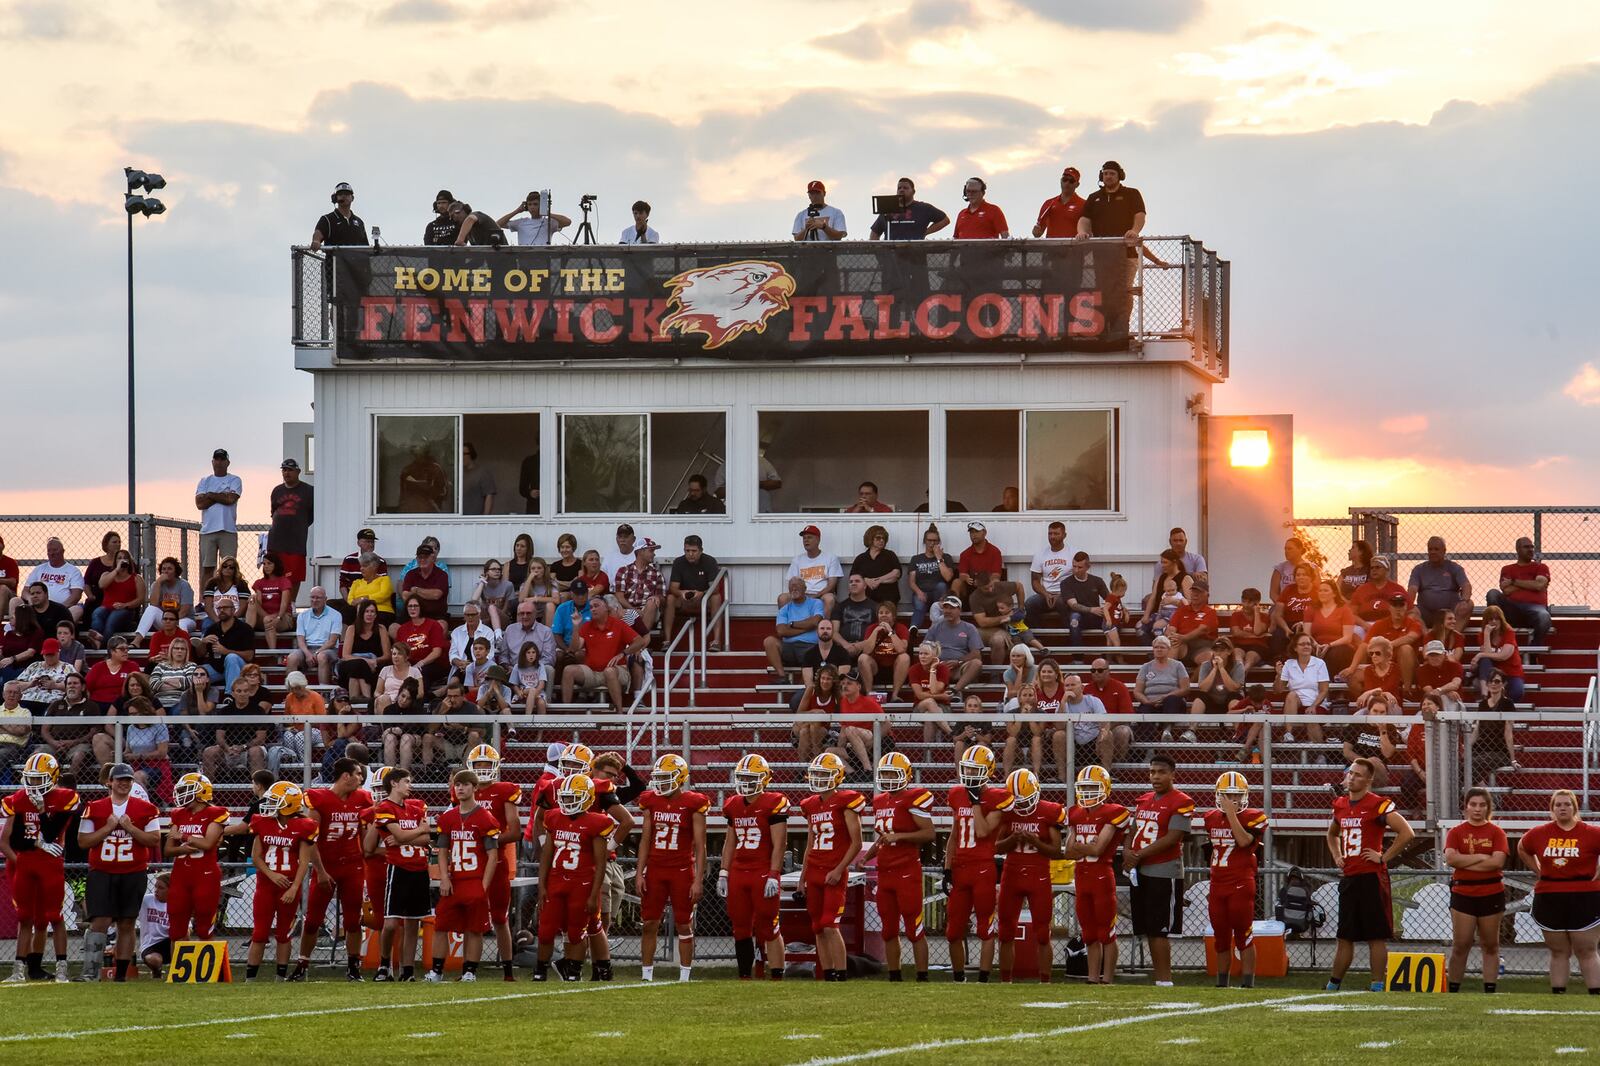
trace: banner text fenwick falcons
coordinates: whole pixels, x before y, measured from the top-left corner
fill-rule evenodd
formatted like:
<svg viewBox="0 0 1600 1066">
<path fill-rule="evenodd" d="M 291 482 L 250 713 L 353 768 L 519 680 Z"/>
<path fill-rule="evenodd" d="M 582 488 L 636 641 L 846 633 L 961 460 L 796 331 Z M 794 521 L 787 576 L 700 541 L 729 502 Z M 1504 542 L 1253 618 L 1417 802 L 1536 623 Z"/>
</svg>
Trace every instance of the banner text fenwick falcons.
<svg viewBox="0 0 1600 1066">
<path fill-rule="evenodd" d="M 959 351 L 1121 350 L 1128 345 L 1127 251 L 1121 244 L 1046 241 L 698 246 L 685 245 L 482 248 L 331 248 L 338 355 L 353 359 L 413 358 L 480 361 L 707 356 L 739 361 Z"/>
</svg>

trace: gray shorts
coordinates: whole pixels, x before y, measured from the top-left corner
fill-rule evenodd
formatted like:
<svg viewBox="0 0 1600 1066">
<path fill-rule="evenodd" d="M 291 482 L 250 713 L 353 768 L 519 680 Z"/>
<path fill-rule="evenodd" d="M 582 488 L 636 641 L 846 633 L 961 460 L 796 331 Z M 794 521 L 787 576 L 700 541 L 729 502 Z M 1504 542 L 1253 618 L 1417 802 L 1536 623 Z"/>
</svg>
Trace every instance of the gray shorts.
<svg viewBox="0 0 1600 1066">
<path fill-rule="evenodd" d="M 198 566 L 202 568 L 215 567 L 223 557 L 237 556 L 238 532 L 226 531 L 200 533 Z"/>
<path fill-rule="evenodd" d="M 608 862 L 604 874 L 601 897 L 601 909 L 603 914 L 613 915 L 620 911 L 625 893 L 625 878 L 621 867 L 614 859 Z"/>
</svg>

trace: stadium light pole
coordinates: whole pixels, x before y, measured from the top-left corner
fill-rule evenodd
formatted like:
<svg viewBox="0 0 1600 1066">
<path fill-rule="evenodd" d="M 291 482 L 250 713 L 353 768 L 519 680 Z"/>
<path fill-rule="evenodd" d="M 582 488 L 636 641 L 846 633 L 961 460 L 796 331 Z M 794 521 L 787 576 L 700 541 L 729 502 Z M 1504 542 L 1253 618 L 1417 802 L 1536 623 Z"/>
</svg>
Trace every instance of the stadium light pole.
<svg viewBox="0 0 1600 1066">
<path fill-rule="evenodd" d="M 127 218 L 127 508 L 131 525 L 136 511 L 136 454 L 134 293 L 133 222 L 135 215 L 147 217 L 164 213 L 167 206 L 160 200 L 148 195 L 138 195 L 138 189 L 150 193 L 164 188 L 167 182 L 162 175 L 125 166 L 126 189 L 124 207 Z M 130 530 L 130 545 L 135 540 Z"/>
</svg>

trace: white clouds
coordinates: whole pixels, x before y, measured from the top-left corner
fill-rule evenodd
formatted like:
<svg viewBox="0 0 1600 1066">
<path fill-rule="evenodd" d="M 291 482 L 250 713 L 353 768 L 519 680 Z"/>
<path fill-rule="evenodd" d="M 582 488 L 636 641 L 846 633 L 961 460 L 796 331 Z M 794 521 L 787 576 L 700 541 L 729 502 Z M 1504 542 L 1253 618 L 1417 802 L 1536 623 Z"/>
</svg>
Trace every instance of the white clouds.
<svg viewBox="0 0 1600 1066">
<path fill-rule="evenodd" d="M 1600 371 L 1593 362 L 1585 362 L 1565 385 L 1562 390 L 1564 394 L 1582 406 L 1593 406 L 1600 405 Z"/>
</svg>

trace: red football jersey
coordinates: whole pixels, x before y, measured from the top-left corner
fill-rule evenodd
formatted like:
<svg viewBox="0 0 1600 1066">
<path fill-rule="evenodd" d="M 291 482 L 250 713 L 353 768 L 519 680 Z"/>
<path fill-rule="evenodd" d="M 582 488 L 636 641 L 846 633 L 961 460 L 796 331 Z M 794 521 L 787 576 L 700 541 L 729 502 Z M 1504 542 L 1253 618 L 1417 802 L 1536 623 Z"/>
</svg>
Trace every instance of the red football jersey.
<svg viewBox="0 0 1600 1066">
<path fill-rule="evenodd" d="M 933 820 L 935 799 L 933 793 L 925 788 L 908 787 L 895 792 L 878 793 L 873 799 L 873 828 L 880 837 L 887 832 L 910 833 L 923 828 Z M 920 845 L 907 843 L 878 844 L 874 854 L 877 868 L 883 874 L 912 872 L 921 868 Z"/>
<path fill-rule="evenodd" d="M 57 787 L 46 794 L 42 813 L 35 805 L 25 789 L 19 790 L 0 801 L 0 812 L 7 816 L 12 816 L 23 826 L 23 840 L 33 845 L 41 843 L 60 843 L 65 834 L 66 824 L 63 824 L 53 840 L 41 840 L 41 813 L 53 814 L 67 812 L 77 809 L 81 801 L 76 791 Z"/>
<path fill-rule="evenodd" d="M 263 868 L 290 878 L 297 874 L 301 863 L 300 844 L 304 841 L 316 841 L 318 834 L 317 821 L 302 815 L 296 815 L 285 821 L 263 815 L 256 815 L 250 821 L 250 829 L 260 844 Z"/>
<path fill-rule="evenodd" d="M 489 853 L 498 847 L 501 824 L 487 806 L 480 805 L 464 817 L 458 808 L 452 806 L 439 816 L 437 824 L 441 847 L 449 867 L 454 895 L 475 896 L 484 894 L 482 879 Z"/>
<path fill-rule="evenodd" d="M 126 829 L 118 828 L 105 837 L 88 855 L 89 868 L 112 873 L 136 873 L 145 871 L 149 865 L 150 847 L 136 844 L 131 834 Z M 160 817 L 159 809 L 148 801 L 130 795 L 122 812 L 132 822 L 145 832 L 153 832 L 157 827 Z M 89 804 L 80 823 L 80 832 L 92 833 L 116 814 L 112 797 L 105 796 Z"/>
<path fill-rule="evenodd" d="M 518 807 L 522 798 L 522 790 L 516 783 L 505 781 L 498 781 L 493 783 L 480 786 L 475 793 L 476 800 L 493 817 L 500 833 L 504 833 L 507 826 L 504 816 L 506 803 Z"/>
<path fill-rule="evenodd" d="M 1147 848 L 1171 829 L 1171 821 L 1175 816 L 1190 817 L 1194 810 L 1193 800 L 1178 789 L 1171 789 L 1159 795 L 1152 791 L 1139 797 L 1134 810 L 1135 827 L 1132 846 L 1141 849 Z M 1182 852 L 1182 838 L 1178 842 L 1158 853 L 1141 854 L 1141 866 L 1180 861 Z"/>
<path fill-rule="evenodd" d="M 559 811 L 558 793 L 563 777 L 559 775 L 551 775 L 547 778 L 542 777 L 534 795 L 533 806 L 548 811 Z M 593 810 L 598 811 L 611 805 L 613 800 L 607 799 L 602 804 L 602 799 L 615 791 L 615 784 L 608 778 L 590 774 L 594 789 L 596 800 Z"/>
<path fill-rule="evenodd" d="M 1264 812 L 1256 809 L 1243 809 L 1238 812 L 1239 823 L 1254 837 L 1254 843 L 1248 848 L 1238 847 L 1226 815 L 1219 808 L 1206 813 L 1203 819 L 1206 834 L 1211 847 L 1211 879 L 1215 884 L 1234 886 L 1246 883 L 1256 875 L 1263 830 L 1268 822 Z"/>
<path fill-rule="evenodd" d="M 569 816 L 558 810 L 547 813 L 545 817 L 545 830 L 553 848 L 550 869 L 551 882 L 591 882 L 596 875 L 596 866 L 591 843 L 598 838 L 610 840 L 616 829 L 616 822 L 609 816 L 591 809 L 577 816 Z"/>
<path fill-rule="evenodd" d="M 1104 802 L 1091 807 L 1073 805 L 1067 813 L 1067 822 L 1072 832 L 1072 842 L 1081 845 L 1091 845 L 1107 825 L 1120 829 L 1125 827 L 1131 816 L 1129 811 L 1119 804 Z M 1114 860 L 1118 842 L 1114 836 L 1103 854 L 1083 856 L 1075 861 L 1074 878 L 1101 882 L 1113 880 L 1115 876 Z"/>
<path fill-rule="evenodd" d="M 187 807 L 173 809 L 168 812 L 169 834 L 196 842 L 202 839 L 211 825 L 218 824 L 226 826 L 231 814 L 227 808 L 209 804 L 195 811 Z M 218 868 L 217 846 L 201 854 L 183 854 L 173 858 L 174 870 L 187 869 L 193 872 L 214 870 Z"/>
<path fill-rule="evenodd" d="M 1464 855 L 1491 855 L 1497 851 L 1510 856 L 1506 833 L 1492 821 L 1478 827 L 1464 821 L 1449 829 L 1444 846 Z M 1451 884 L 1453 891 L 1464 896 L 1491 896 L 1503 891 L 1504 885 L 1502 871 L 1473 871 L 1453 870 Z"/>
<path fill-rule="evenodd" d="M 648 789 L 639 798 L 638 803 L 650 820 L 651 839 L 647 862 L 652 869 L 689 870 L 693 865 L 695 841 L 694 816 L 708 812 L 709 798 L 701 793 L 687 790 L 665 795 Z"/>
<path fill-rule="evenodd" d="M 801 801 L 800 808 L 807 821 L 808 835 L 803 867 L 807 873 L 825 874 L 839 864 L 849 847 L 850 839 L 845 811 L 855 811 L 858 815 L 866 806 L 866 798 L 856 790 L 838 789 L 828 795 L 810 794 Z"/>
<path fill-rule="evenodd" d="M 1352 802 L 1348 796 L 1335 797 L 1332 805 L 1333 821 L 1338 828 L 1339 853 L 1344 875 L 1384 871 L 1385 866 L 1361 857 L 1364 850 L 1382 851 L 1387 830 L 1386 817 L 1395 808 L 1392 802 L 1369 791 L 1358 801 Z"/>
<path fill-rule="evenodd" d="M 1017 831 L 1030 833 L 1041 839 L 1046 839 L 1049 827 L 1060 829 L 1066 825 L 1066 810 L 1060 803 L 1040 800 L 1032 813 L 1024 817 L 1013 808 L 1003 813 L 997 836 L 1004 836 Z M 1009 879 L 1022 878 L 1049 880 L 1051 859 L 1037 850 L 1030 842 L 1020 842 L 1004 856 L 1004 876 Z"/>
<path fill-rule="evenodd" d="M 950 790 L 946 800 L 952 811 L 952 832 L 954 840 L 951 850 L 951 867 L 992 864 L 995 857 L 995 846 L 999 833 L 999 826 L 984 837 L 977 837 L 973 818 L 972 805 L 966 786 L 957 785 Z M 1005 788 L 987 785 L 980 794 L 982 812 L 988 813 L 1010 810 L 1015 800 Z"/>
<path fill-rule="evenodd" d="M 320 857 L 328 869 L 343 869 L 361 864 L 362 859 L 361 838 L 363 831 L 362 813 L 373 806 L 372 795 L 366 789 L 357 789 L 343 800 L 330 788 L 315 788 L 307 791 L 305 797 L 308 814 L 319 820 L 317 844 Z"/>
<path fill-rule="evenodd" d="M 530 813 L 523 826 L 523 836 L 525 840 L 532 841 L 534 829 L 534 812 L 545 805 L 543 801 L 545 789 L 553 783 L 560 780 L 560 776 L 548 770 L 543 772 L 537 781 L 531 788 L 529 793 L 532 798 Z"/>
<path fill-rule="evenodd" d="M 428 818 L 425 804 L 417 798 L 407 798 L 402 806 L 391 800 L 386 800 L 374 809 L 373 820 L 379 827 L 379 840 L 387 838 L 383 826 L 388 825 L 407 830 L 414 830 L 428 825 Z M 384 851 L 388 864 L 416 871 L 428 870 L 430 845 L 425 840 L 416 843 L 400 844 L 390 839 Z"/>
<path fill-rule="evenodd" d="M 1600 825 L 1577 821 L 1571 829 L 1563 829 L 1552 820 L 1528 831 L 1521 839 L 1520 848 L 1539 859 L 1540 875 L 1535 887 L 1535 893 L 1592 891 L 1600 888 L 1596 878 L 1597 867 L 1600 863 Z"/>
<path fill-rule="evenodd" d="M 764 792 L 752 797 L 734 795 L 724 803 L 724 816 L 735 837 L 735 848 L 732 865 L 733 871 L 762 872 L 770 871 L 772 849 L 768 826 L 775 823 L 786 823 L 790 804 L 780 792 Z"/>
</svg>

